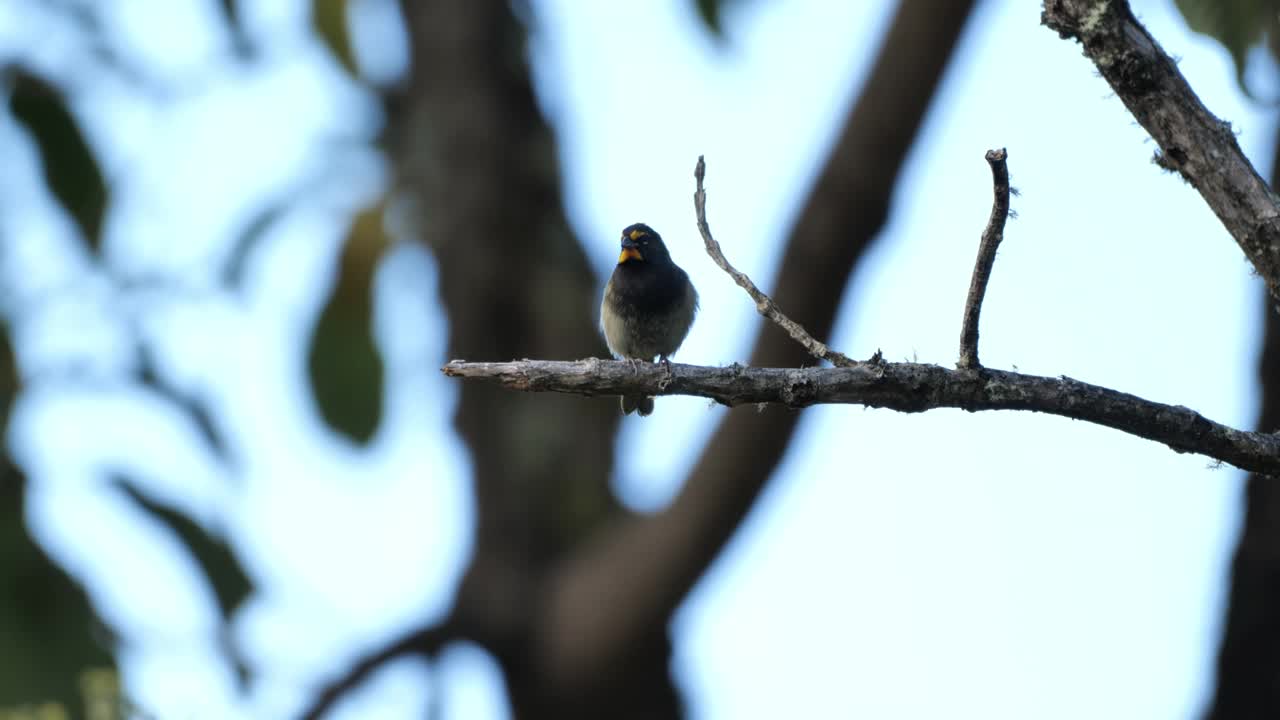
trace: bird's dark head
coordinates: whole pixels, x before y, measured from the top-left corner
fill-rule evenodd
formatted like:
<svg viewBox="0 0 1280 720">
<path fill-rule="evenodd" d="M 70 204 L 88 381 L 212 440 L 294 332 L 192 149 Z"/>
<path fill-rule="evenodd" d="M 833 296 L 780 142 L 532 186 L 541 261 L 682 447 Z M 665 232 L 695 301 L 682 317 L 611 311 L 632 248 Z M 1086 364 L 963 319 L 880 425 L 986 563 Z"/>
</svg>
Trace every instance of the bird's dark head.
<svg viewBox="0 0 1280 720">
<path fill-rule="evenodd" d="M 621 251 L 618 261 L 619 265 L 634 263 L 666 264 L 670 262 L 670 256 L 660 235 L 650 227 L 642 223 L 636 223 L 625 228 L 622 233 L 621 242 Z"/>
</svg>

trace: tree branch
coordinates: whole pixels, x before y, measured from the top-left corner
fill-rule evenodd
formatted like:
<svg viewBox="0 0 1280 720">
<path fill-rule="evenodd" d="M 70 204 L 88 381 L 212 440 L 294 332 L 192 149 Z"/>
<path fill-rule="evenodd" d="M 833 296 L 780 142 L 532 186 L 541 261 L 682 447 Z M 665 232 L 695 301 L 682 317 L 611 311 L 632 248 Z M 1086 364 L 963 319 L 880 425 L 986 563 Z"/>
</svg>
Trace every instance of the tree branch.
<svg viewBox="0 0 1280 720">
<path fill-rule="evenodd" d="M 705 164 L 704 157 L 700 155 L 694 170 L 696 185 L 694 197 L 696 222 L 707 252 L 714 262 L 751 296 L 759 313 L 779 326 L 818 360 L 826 360 L 837 366 L 848 367 L 855 365 L 856 361 L 837 351 L 831 349 L 824 343 L 815 339 L 800 325 L 785 315 L 768 295 L 762 292 L 746 274 L 739 271 L 727 261 L 718 242 L 713 238 L 706 216 L 706 195 L 704 190 Z"/>
<path fill-rule="evenodd" d="M 1125 0 L 1044 0 L 1041 22 L 1064 38 L 1075 38 L 1134 117 L 1161 147 L 1154 161 L 1167 170 L 1175 171 L 1197 189 L 1265 281 L 1273 301 L 1280 302 L 1280 202 L 1241 151 L 1230 124 L 1215 117 L 1204 107 L 1174 63 L 1136 18 Z"/>
<path fill-rule="evenodd" d="M 796 408 L 819 404 L 856 404 L 905 412 L 921 412 L 944 407 L 968 410 L 1018 410 L 1040 412 L 1095 423 L 1161 443 L 1180 453 L 1193 452 L 1251 471 L 1280 475 L 1280 435 L 1237 430 L 1210 420 L 1185 407 L 1164 404 L 1065 377 L 1054 378 L 988 369 L 975 373 L 916 363 L 856 362 L 851 366 L 836 368 L 792 368 L 708 367 L 673 363 L 669 370 L 658 365 L 634 367 L 623 361 L 589 359 L 576 361 L 450 362 L 442 370 L 448 376 L 493 381 L 509 389 L 587 395 L 691 395 L 705 397 L 730 406 L 758 403 L 777 403 Z"/>
<path fill-rule="evenodd" d="M 995 198 L 991 217 L 983 235 L 964 314 L 959 371 L 917 363 L 856 362 L 826 347 L 778 310 L 772 299 L 728 263 L 711 234 L 705 217 L 704 160 L 700 156 L 695 171 L 695 210 L 708 255 L 753 297 L 760 312 L 783 328 L 816 357 L 837 360 L 839 367 L 794 369 L 733 366 L 725 368 L 676 364 L 652 366 L 593 359 L 568 362 L 538 361 L 472 363 L 455 360 L 441 368 L 447 376 L 495 381 L 508 389 L 588 395 L 655 395 L 678 394 L 701 396 L 729 406 L 754 403 L 776 403 L 795 408 L 824 403 L 848 403 L 915 413 L 938 408 L 1035 411 L 1096 423 L 1164 444 L 1178 452 L 1195 452 L 1257 473 L 1280 474 L 1280 436 L 1237 430 L 1212 421 L 1187 408 L 1158 403 L 1065 377 L 1053 378 L 980 368 L 977 351 L 979 312 L 1010 205 L 1006 151 L 991 150 L 985 155 L 992 169 Z"/>
<path fill-rule="evenodd" d="M 992 270 L 997 249 L 1002 240 L 1004 227 L 1009 213 L 1010 191 L 1006 149 L 989 150 L 984 156 L 991 168 L 993 179 L 994 202 L 988 224 L 982 235 L 968 295 L 965 303 L 961 336 L 959 367 L 967 369 L 977 369 L 981 367 L 978 356 L 979 320 L 981 307 Z"/>
</svg>

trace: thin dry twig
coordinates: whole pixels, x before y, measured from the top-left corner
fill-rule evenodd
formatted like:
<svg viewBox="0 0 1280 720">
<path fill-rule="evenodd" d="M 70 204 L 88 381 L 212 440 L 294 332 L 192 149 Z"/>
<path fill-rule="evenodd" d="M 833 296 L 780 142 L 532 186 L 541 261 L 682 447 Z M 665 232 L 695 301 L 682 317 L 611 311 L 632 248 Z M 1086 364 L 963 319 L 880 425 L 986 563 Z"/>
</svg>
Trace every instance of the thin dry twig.
<svg viewBox="0 0 1280 720">
<path fill-rule="evenodd" d="M 706 198 L 703 184 L 705 173 L 705 158 L 700 155 L 695 168 L 696 189 L 694 199 L 697 226 L 702 236 L 707 253 L 718 266 L 732 277 L 734 281 L 748 293 L 755 302 L 758 312 L 779 326 L 816 358 L 828 361 L 837 366 L 848 367 L 856 365 L 856 361 L 837 351 L 831 349 L 824 343 L 814 338 L 800 325 L 785 315 L 771 298 L 760 290 L 749 277 L 732 266 L 725 257 L 718 242 L 713 237 L 706 218 L 705 206 Z"/>
<path fill-rule="evenodd" d="M 1010 206 L 1010 190 L 1007 166 L 1007 150 L 988 150 L 985 157 L 990 166 L 993 177 L 994 200 L 990 218 L 981 238 L 979 249 L 964 310 L 960 347 L 959 367 L 966 369 L 981 369 L 978 355 L 979 321 L 981 308 L 994 263 L 996 252 L 1001 241 Z"/>
</svg>

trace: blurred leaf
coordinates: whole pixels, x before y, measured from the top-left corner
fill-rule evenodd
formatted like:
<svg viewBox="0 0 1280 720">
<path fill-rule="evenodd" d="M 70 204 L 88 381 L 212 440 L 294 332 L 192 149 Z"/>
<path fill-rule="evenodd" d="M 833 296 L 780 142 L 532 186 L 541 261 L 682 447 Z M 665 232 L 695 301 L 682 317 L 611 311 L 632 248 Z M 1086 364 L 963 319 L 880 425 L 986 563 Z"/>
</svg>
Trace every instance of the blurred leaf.
<svg viewBox="0 0 1280 720">
<path fill-rule="evenodd" d="M 249 257 L 253 249 L 284 214 L 287 209 L 284 203 L 273 203 L 264 208 L 253 217 L 237 237 L 222 273 L 222 283 L 229 289 L 240 289 L 243 284 Z"/>
<path fill-rule="evenodd" d="M 219 4 L 236 52 L 242 58 L 249 57 L 252 52 L 252 45 L 244 30 L 240 9 L 240 0 L 219 0 Z"/>
<path fill-rule="evenodd" d="M 253 589 L 252 581 L 231 549 L 223 540 L 210 534 L 189 518 L 176 510 L 164 506 L 148 498 L 127 479 L 118 477 L 112 482 L 122 491 L 171 530 L 185 547 L 199 567 L 215 594 L 224 620 L 228 620 Z"/>
<path fill-rule="evenodd" d="M 1256 99 L 1245 82 L 1248 51 L 1268 36 L 1275 40 L 1280 29 L 1280 0 L 1175 0 L 1175 4 L 1192 30 L 1218 40 L 1230 52 L 1236 71 L 1237 83 L 1243 92 L 1251 98 Z M 1271 46 L 1272 53 L 1276 58 L 1275 48 Z"/>
<path fill-rule="evenodd" d="M 239 23 L 238 0 L 220 0 L 219 4 L 222 10 L 224 17 L 230 27 L 238 27 Z"/>
<path fill-rule="evenodd" d="M 359 213 L 354 220 L 344 242 L 337 283 L 320 316 L 310 345 L 308 366 L 312 390 L 321 415 L 330 427 L 360 444 L 366 444 L 376 430 L 381 417 L 384 368 L 373 335 L 373 280 L 378 260 L 390 243 L 382 224 L 383 205 L 379 204 Z"/>
<path fill-rule="evenodd" d="M 347 0 L 313 0 L 312 21 L 316 31 L 343 66 L 354 77 L 358 77 L 358 70 L 347 17 Z"/>
<path fill-rule="evenodd" d="M 39 78 L 24 71 L 18 71 L 10 101 L 11 109 L 15 117 L 31 134 L 40 152 L 45 178 L 53 194 L 78 225 L 91 251 L 96 254 L 100 250 L 102 226 L 108 195 L 105 179 L 76 121 L 70 113 L 60 92 Z"/>
<path fill-rule="evenodd" d="M 706 29 L 717 40 L 723 39 L 723 11 L 737 0 L 693 0 L 696 10 Z"/>
</svg>

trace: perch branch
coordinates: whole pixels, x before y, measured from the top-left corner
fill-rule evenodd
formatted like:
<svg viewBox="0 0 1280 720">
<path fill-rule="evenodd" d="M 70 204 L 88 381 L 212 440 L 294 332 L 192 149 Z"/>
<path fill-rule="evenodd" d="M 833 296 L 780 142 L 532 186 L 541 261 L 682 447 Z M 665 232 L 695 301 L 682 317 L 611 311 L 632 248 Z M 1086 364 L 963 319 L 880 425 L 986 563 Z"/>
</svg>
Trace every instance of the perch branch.
<svg viewBox="0 0 1280 720">
<path fill-rule="evenodd" d="M 1041 22 L 1062 37 L 1077 39 L 1092 62 L 1133 115 L 1160 147 L 1155 163 L 1168 170 L 1177 172 L 1196 189 L 1239 245 L 1265 283 L 1273 300 L 1280 303 L 1280 202 L 1241 151 L 1230 124 L 1218 119 L 1204 107 L 1173 61 L 1134 16 L 1125 0 L 1044 0 Z"/>
<path fill-rule="evenodd" d="M 961 337 L 959 367 L 966 369 L 977 369 L 981 367 L 978 356 L 979 320 L 981 308 L 999 244 L 1002 240 L 1004 227 L 1009 213 L 1010 191 L 1006 149 L 989 150 L 984 157 L 990 166 L 993 177 L 994 200 L 990 218 L 981 238 L 978 254 L 965 304 Z"/>
<path fill-rule="evenodd" d="M 848 367 L 788 369 L 784 368 L 714 367 L 674 364 L 669 368 L 641 365 L 638 369 L 624 361 L 588 359 L 576 361 L 469 362 L 454 360 L 442 367 L 447 376 L 491 381 L 513 390 L 594 395 L 691 395 L 705 397 L 729 406 L 758 403 L 778 403 L 797 408 L 818 404 L 856 404 L 905 412 L 920 412 L 940 408 L 956 408 L 966 410 L 1018 410 L 1040 412 L 1095 423 L 1167 445 L 1179 453 L 1196 453 L 1254 472 L 1280 475 L 1280 436 L 1234 429 L 1210 420 L 1185 407 L 1164 404 L 1065 377 L 1054 378 L 988 369 L 980 374 L 915 363 L 855 362 Z"/>
<path fill-rule="evenodd" d="M 694 198 L 697 226 L 704 241 L 706 252 L 719 267 L 732 277 L 734 281 L 748 293 L 755 302 L 758 312 L 779 326 L 816 358 L 829 361 L 838 367 L 853 367 L 857 362 L 841 353 L 831 349 L 824 343 L 814 338 L 799 324 L 792 320 L 781 311 L 771 297 L 761 291 L 747 275 L 734 268 L 726 259 L 719 244 L 713 237 L 706 218 L 705 202 L 706 197 L 703 185 L 705 170 L 704 158 L 700 154 L 695 169 L 696 190 Z"/>
</svg>

